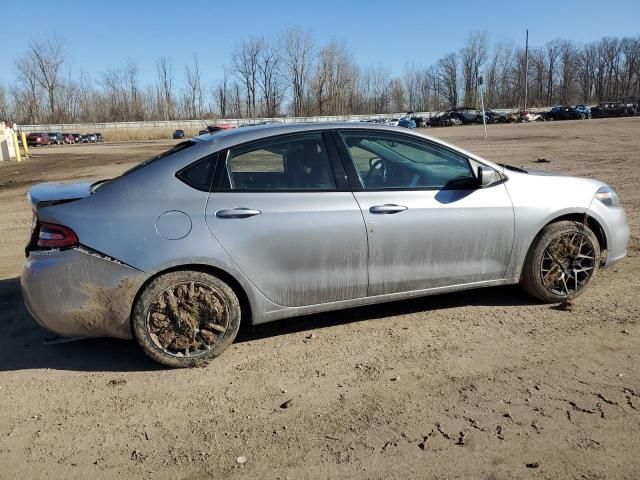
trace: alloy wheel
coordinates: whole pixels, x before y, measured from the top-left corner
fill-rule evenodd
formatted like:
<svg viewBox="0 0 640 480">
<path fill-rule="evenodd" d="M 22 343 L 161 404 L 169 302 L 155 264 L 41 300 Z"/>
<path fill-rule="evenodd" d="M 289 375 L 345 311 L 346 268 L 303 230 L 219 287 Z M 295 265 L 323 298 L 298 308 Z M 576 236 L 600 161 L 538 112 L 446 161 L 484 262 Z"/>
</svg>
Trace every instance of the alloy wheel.
<svg viewBox="0 0 640 480">
<path fill-rule="evenodd" d="M 561 296 L 568 296 L 578 291 L 587 284 L 593 273 L 596 265 L 595 250 L 590 240 L 584 234 L 574 232 L 564 234 L 553 240 L 544 251 L 541 262 L 541 271 L 542 283 L 551 293 Z"/>
<path fill-rule="evenodd" d="M 204 355 L 221 342 L 227 330 L 229 323 L 229 308 L 223 295 L 209 285 L 199 282 L 183 282 L 171 286 L 162 291 L 153 301 L 147 313 L 146 326 L 152 341 L 156 347 L 168 354 L 178 357 L 196 357 Z"/>
</svg>

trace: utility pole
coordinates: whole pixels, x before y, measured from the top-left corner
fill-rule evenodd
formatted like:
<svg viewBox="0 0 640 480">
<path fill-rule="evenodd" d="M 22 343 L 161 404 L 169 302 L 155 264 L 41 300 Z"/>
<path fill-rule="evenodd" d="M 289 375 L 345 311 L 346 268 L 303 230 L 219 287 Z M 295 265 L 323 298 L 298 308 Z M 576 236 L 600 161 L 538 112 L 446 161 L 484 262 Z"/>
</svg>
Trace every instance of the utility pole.
<svg viewBox="0 0 640 480">
<path fill-rule="evenodd" d="M 525 112 L 527 107 L 528 85 L 528 29 L 526 29 L 526 33 L 525 54 L 525 61 L 524 84 L 524 110 Z"/>
<path fill-rule="evenodd" d="M 482 112 L 483 123 L 484 127 L 485 139 L 486 141 L 488 139 L 487 134 L 486 122 L 485 109 L 483 99 L 483 78 L 478 76 L 477 80 L 477 84 L 479 87 Z"/>
</svg>

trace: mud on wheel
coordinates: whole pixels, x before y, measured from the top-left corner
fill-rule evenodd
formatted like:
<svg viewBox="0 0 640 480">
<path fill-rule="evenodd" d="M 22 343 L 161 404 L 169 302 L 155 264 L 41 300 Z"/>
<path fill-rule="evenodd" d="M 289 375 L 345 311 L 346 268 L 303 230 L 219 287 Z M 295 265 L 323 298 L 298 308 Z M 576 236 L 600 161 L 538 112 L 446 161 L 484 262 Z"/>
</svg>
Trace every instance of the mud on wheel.
<svg viewBox="0 0 640 480">
<path fill-rule="evenodd" d="M 153 280 L 142 293 L 136 303 L 132 319 L 132 327 L 134 336 L 147 355 L 166 366 L 175 367 L 187 367 L 199 365 L 219 355 L 234 340 L 239 328 L 240 320 L 240 307 L 237 297 L 231 288 L 225 283 L 213 276 L 202 272 L 182 271 L 168 273 Z"/>
<path fill-rule="evenodd" d="M 523 287 L 527 292 L 541 300 L 551 303 L 573 298 L 582 293 L 598 270 L 600 259 L 600 250 L 598 241 L 594 233 L 583 223 L 568 221 L 563 221 L 548 225 L 543 229 L 534 241 L 527 256 L 523 270 L 521 281 Z"/>
</svg>

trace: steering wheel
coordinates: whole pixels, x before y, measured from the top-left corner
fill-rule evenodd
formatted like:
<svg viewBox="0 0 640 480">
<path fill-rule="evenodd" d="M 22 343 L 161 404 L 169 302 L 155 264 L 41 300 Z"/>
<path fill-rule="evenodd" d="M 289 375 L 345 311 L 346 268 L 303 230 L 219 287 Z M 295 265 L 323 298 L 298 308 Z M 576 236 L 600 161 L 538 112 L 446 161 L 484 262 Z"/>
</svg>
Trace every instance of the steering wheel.
<svg viewBox="0 0 640 480">
<path fill-rule="evenodd" d="M 366 186 L 371 185 L 375 178 L 375 183 L 378 183 L 382 185 L 386 182 L 387 178 L 387 167 L 386 163 L 382 158 L 378 157 L 373 157 L 368 160 L 369 166 L 369 170 L 364 178 L 364 182 Z"/>
</svg>

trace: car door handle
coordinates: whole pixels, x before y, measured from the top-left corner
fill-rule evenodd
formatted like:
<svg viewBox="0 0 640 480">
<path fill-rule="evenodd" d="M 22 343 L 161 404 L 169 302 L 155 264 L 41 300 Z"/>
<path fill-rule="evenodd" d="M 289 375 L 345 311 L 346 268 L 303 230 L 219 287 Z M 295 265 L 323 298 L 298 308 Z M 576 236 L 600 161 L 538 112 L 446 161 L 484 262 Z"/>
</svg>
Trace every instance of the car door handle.
<svg viewBox="0 0 640 480">
<path fill-rule="evenodd" d="M 239 219 L 246 218 L 254 216 L 261 214 L 260 210 L 253 209 L 241 207 L 242 208 L 236 208 L 224 210 L 219 210 L 215 213 L 217 218 L 233 219 Z"/>
<path fill-rule="evenodd" d="M 404 211 L 408 209 L 408 207 L 401 205 L 390 204 L 381 205 L 373 206 L 369 208 L 370 213 L 375 214 L 393 214 L 398 213 Z"/>
</svg>

